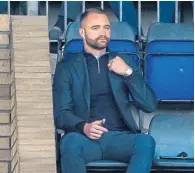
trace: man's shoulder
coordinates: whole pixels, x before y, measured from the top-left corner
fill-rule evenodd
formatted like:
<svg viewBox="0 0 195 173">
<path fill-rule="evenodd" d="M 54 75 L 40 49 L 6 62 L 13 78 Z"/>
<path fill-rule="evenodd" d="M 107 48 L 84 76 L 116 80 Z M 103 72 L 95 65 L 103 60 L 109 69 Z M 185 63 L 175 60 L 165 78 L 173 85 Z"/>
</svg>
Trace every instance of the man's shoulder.
<svg viewBox="0 0 195 173">
<path fill-rule="evenodd" d="M 82 56 L 82 53 L 80 52 L 76 53 L 66 53 L 61 61 L 58 62 L 59 66 L 69 66 L 75 62 L 76 60 Z"/>
<path fill-rule="evenodd" d="M 72 63 L 83 55 L 83 53 L 81 52 L 77 52 L 75 53 L 67 53 L 64 55 L 63 62 L 66 63 Z"/>
</svg>

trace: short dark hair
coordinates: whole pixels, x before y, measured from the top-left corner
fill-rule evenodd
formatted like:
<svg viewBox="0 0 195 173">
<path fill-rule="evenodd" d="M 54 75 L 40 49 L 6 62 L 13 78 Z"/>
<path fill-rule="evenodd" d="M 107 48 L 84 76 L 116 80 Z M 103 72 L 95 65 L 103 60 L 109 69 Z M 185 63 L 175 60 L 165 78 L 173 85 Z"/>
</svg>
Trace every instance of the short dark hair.
<svg viewBox="0 0 195 173">
<path fill-rule="evenodd" d="M 86 10 L 86 11 L 81 14 L 80 19 L 80 27 L 81 25 L 84 20 L 88 15 L 88 14 L 92 12 L 100 14 L 104 14 L 107 15 L 105 11 L 101 8 L 99 7 L 95 7 L 97 8 L 90 8 Z"/>
</svg>

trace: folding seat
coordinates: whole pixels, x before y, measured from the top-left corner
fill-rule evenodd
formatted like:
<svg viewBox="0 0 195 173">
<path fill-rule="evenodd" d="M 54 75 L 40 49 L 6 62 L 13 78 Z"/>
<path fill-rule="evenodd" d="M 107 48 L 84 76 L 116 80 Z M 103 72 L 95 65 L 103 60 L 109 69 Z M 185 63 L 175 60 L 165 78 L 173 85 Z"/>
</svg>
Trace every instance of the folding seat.
<svg viewBox="0 0 195 173">
<path fill-rule="evenodd" d="M 181 170 L 192 171 L 194 167 L 194 118 L 193 114 L 189 115 L 174 115 L 164 114 L 160 114 L 155 116 L 154 117 L 150 124 L 149 133 L 154 139 L 156 143 L 155 154 L 153 162 L 154 167 L 158 169 L 167 169 L 176 170 L 174 169 Z"/>
<path fill-rule="evenodd" d="M 149 85 L 152 87 L 156 94 L 158 100 L 193 100 L 194 98 L 194 29 L 193 24 L 178 24 L 160 23 L 156 23 L 151 25 L 148 32 L 147 46 L 145 52 L 144 74 Z"/>
<path fill-rule="evenodd" d="M 164 112 L 153 117 L 150 123 L 149 134 L 154 138 L 156 145 L 154 160 L 154 166 L 161 169 L 193 170 L 194 160 L 194 143 L 193 137 L 194 117 L 192 107 L 189 105 L 193 104 L 194 96 L 194 32 L 193 25 L 187 24 L 154 23 L 149 29 L 147 42 L 147 46 L 145 51 L 144 74 L 148 84 L 154 90 L 159 101 L 159 105 L 164 104 L 169 111 L 168 112 Z M 175 103 L 178 109 L 175 115 L 171 109 L 171 108 Z M 189 113 L 182 112 L 185 106 L 191 107 Z"/>
</svg>

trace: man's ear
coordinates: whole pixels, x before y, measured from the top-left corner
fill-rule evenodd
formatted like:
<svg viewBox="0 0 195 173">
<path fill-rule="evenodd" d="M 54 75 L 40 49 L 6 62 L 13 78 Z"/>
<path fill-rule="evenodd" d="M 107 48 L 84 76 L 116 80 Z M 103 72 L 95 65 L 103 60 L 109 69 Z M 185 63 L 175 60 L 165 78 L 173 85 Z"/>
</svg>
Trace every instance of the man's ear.
<svg viewBox="0 0 195 173">
<path fill-rule="evenodd" d="M 81 36 L 84 40 L 85 38 L 84 29 L 83 28 L 79 28 L 80 37 Z"/>
</svg>

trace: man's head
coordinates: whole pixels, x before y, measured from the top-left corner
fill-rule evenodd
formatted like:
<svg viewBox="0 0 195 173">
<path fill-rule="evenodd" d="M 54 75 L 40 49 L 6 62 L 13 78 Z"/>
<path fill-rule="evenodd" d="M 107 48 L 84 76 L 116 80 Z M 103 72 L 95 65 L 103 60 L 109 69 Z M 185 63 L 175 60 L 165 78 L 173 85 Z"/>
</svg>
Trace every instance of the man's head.
<svg viewBox="0 0 195 173">
<path fill-rule="evenodd" d="M 82 14 L 80 20 L 80 27 L 79 31 L 81 36 L 82 37 L 84 42 L 84 46 L 87 48 L 98 50 L 101 50 L 106 48 L 110 39 L 111 32 L 110 29 L 110 22 L 105 12 L 100 8 L 93 8 L 89 9 Z"/>
</svg>

